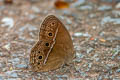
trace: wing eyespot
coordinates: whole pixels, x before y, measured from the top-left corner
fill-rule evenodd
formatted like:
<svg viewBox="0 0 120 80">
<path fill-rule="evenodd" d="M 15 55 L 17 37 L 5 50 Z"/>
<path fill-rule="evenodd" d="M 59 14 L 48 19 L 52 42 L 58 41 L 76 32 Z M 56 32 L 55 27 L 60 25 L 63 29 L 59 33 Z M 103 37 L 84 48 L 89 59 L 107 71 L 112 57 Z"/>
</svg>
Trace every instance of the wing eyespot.
<svg viewBox="0 0 120 80">
<path fill-rule="evenodd" d="M 37 57 L 40 59 L 42 59 L 42 56 Z"/>
<path fill-rule="evenodd" d="M 51 22 L 50 26 L 51 24 L 51 26 L 55 26 L 55 22 Z"/>
<path fill-rule="evenodd" d="M 49 47 L 49 43 L 45 43 L 45 46 Z"/>
<path fill-rule="evenodd" d="M 54 21 L 52 24 L 53 25 L 55 25 Z"/>
<path fill-rule="evenodd" d="M 40 51 L 37 52 L 40 53 Z"/>
<path fill-rule="evenodd" d="M 50 36 L 54 36 L 53 35 L 51 32 L 47 34 Z"/>
</svg>

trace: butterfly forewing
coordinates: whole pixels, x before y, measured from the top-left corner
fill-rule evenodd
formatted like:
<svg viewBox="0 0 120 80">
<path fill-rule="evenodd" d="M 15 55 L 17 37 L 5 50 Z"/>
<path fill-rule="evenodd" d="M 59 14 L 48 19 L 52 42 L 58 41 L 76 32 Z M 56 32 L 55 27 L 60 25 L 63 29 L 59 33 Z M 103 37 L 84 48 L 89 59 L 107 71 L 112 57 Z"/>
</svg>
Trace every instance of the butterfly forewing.
<svg viewBox="0 0 120 80">
<path fill-rule="evenodd" d="M 41 41 L 45 41 L 43 42 L 44 46 L 43 44 L 44 48 L 43 49 L 45 56 L 46 54 L 46 58 L 44 62 L 45 63 L 51 50 L 52 50 L 53 45 L 54 47 L 55 42 L 55 38 L 57 34 L 58 28 L 58 23 L 55 16 L 51 15 L 51 16 L 46 17 L 42 24 L 41 25 L 39 36 L 39 40 Z"/>
<path fill-rule="evenodd" d="M 39 36 L 39 40 L 44 40 L 42 39 L 49 40 L 53 40 L 54 42 L 54 37 L 56 36 L 56 32 L 58 28 L 58 23 L 55 17 L 51 15 L 52 16 L 49 16 L 46 18 L 45 19 L 41 25 Z"/>
<path fill-rule="evenodd" d="M 35 66 L 38 67 L 44 65 L 45 61 L 46 62 L 50 52 L 51 51 L 53 46 L 54 46 L 55 42 L 55 38 L 58 30 L 58 24 L 56 20 L 55 16 L 51 16 L 53 15 L 46 17 L 42 24 L 41 24 L 39 36 L 39 40 L 36 45 L 35 45 L 31 51 L 30 60 L 30 61 L 34 67 Z"/>
</svg>

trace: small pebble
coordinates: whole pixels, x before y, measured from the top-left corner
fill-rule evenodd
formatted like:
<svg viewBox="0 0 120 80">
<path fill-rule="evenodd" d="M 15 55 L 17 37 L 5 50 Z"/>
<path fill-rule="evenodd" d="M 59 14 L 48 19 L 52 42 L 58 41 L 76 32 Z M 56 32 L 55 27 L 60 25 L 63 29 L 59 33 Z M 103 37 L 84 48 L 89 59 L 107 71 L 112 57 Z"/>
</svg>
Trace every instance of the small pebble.
<svg viewBox="0 0 120 80">
<path fill-rule="evenodd" d="M 20 61 L 20 59 L 18 58 L 14 58 L 7 61 L 14 63 L 13 64 L 15 65 L 19 63 Z"/>
<path fill-rule="evenodd" d="M 94 58 L 98 57 L 98 56 L 97 52 L 96 54 L 94 54 L 92 58 Z"/>
<path fill-rule="evenodd" d="M 71 11 L 67 10 L 65 10 L 64 9 L 63 14 L 67 15 L 71 15 Z"/>
<path fill-rule="evenodd" d="M 88 75 L 84 72 L 80 71 L 80 73 L 82 77 L 86 77 Z"/>
<path fill-rule="evenodd" d="M 107 64 L 107 66 L 111 67 L 115 65 L 113 64 Z"/>
<path fill-rule="evenodd" d="M 8 68 L 10 69 L 11 72 L 13 69 L 13 67 Z"/>
<path fill-rule="evenodd" d="M 68 75 L 55 75 L 59 78 L 62 77 L 66 77 L 67 79 Z"/>
<path fill-rule="evenodd" d="M 119 3 L 114 7 L 118 9 L 119 7 L 120 9 L 120 3 Z"/>
<path fill-rule="evenodd" d="M 99 76 L 97 80 L 103 80 L 103 77 L 101 76 Z"/>
<path fill-rule="evenodd" d="M 76 7 L 81 5 L 85 3 L 86 0 L 78 0 L 70 6 L 75 7 Z"/>
<path fill-rule="evenodd" d="M 91 35 L 87 33 L 84 33 L 83 36 L 86 37 L 91 37 Z"/>
<path fill-rule="evenodd" d="M 80 53 L 76 52 L 76 57 L 80 58 L 79 59 L 84 57 L 84 55 Z"/>
<path fill-rule="evenodd" d="M 91 68 L 92 67 L 92 63 L 88 63 L 88 68 Z"/>
<path fill-rule="evenodd" d="M 8 78 L 10 79 L 6 79 L 9 80 L 17 80 L 17 78 Z M 19 80 L 19 79 L 18 78 L 18 80 Z"/>
<path fill-rule="evenodd" d="M 21 60 L 18 58 L 13 58 L 14 63 L 15 62 L 19 62 Z"/>
<path fill-rule="evenodd" d="M 95 60 L 97 63 L 100 59 L 101 58 L 95 58 Z"/>
<path fill-rule="evenodd" d="M 27 65 L 25 64 L 19 64 L 15 66 L 18 68 L 27 68 Z"/>
<path fill-rule="evenodd" d="M 18 77 L 17 73 L 13 73 L 9 76 L 14 77 Z"/>
<path fill-rule="evenodd" d="M 104 25 L 105 23 L 112 22 L 115 24 L 120 24 L 120 18 L 112 18 L 109 16 L 105 17 L 101 20 L 101 25 Z"/>
<path fill-rule="evenodd" d="M 3 56 L 4 55 L 1 51 L 0 54 L 0 56 Z"/>
<path fill-rule="evenodd" d="M 8 50 L 10 50 L 10 43 L 7 44 L 3 46 L 3 47 Z"/>
<path fill-rule="evenodd" d="M 0 76 L 0 80 L 3 80 L 2 76 Z"/>
<path fill-rule="evenodd" d="M 18 30 L 22 32 L 27 29 L 30 31 L 36 30 L 38 29 L 34 26 L 30 24 L 27 24 L 23 26 Z"/>
<path fill-rule="evenodd" d="M 120 15 L 120 11 L 118 10 L 113 10 L 112 13 L 114 15 L 117 17 L 119 17 Z"/>
<path fill-rule="evenodd" d="M 117 69 L 116 72 L 119 73 L 120 73 L 120 69 Z"/>
<path fill-rule="evenodd" d="M 92 49 L 91 47 L 87 49 L 86 53 L 88 54 L 92 52 L 93 51 L 93 47 Z"/>
<path fill-rule="evenodd" d="M 103 25 L 108 22 L 110 22 L 111 17 L 109 16 L 105 17 L 101 20 L 101 25 Z"/>
<path fill-rule="evenodd" d="M 95 40 L 92 36 L 90 39 L 91 40 Z"/>
<path fill-rule="evenodd" d="M 106 2 L 110 2 L 110 3 L 114 0 L 102 0 L 100 1 Z"/>
<path fill-rule="evenodd" d="M 32 6 L 32 10 L 36 13 L 40 13 L 40 8 L 39 8 L 36 6 Z"/>
<path fill-rule="evenodd" d="M 98 39 L 102 42 L 106 42 L 106 40 L 101 38 L 102 39 Z"/>
<path fill-rule="evenodd" d="M 14 78 L 18 77 L 17 73 L 14 71 L 7 71 L 6 74 L 7 75 L 11 77 L 16 77 Z"/>
<path fill-rule="evenodd" d="M 81 66 L 79 65 L 81 64 L 77 64 L 73 67 L 75 67 L 76 71 L 80 71 Z"/>
<path fill-rule="evenodd" d="M 9 28 L 9 29 L 13 27 L 14 26 L 14 22 L 13 18 L 7 17 L 3 18 L 1 21 L 3 24 L 0 26 L 4 27 L 8 26 Z"/>
<path fill-rule="evenodd" d="M 72 24 L 72 21 L 69 19 L 67 19 L 67 24 Z"/>
<path fill-rule="evenodd" d="M 73 34 L 75 35 L 73 36 L 79 37 L 83 35 L 83 33 L 78 32 Z"/>
<path fill-rule="evenodd" d="M 96 17 L 96 15 L 92 13 L 93 14 L 89 14 L 89 17 L 92 18 Z"/>
<path fill-rule="evenodd" d="M 37 16 L 33 14 L 29 14 L 29 16 L 28 14 L 29 20 L 35 19 L 36 17 Z"/>
<path fill-rule="evenodd" d="M 29 0 L 33 3 L 36 3 L 40 0 Z"/>
<path fill-rule="evenodd" d="M 103 5 L 99 7 L 98 8 L 99 11 L 111 10 L 112 8 L 112 6 L 105 5 Z"/>
<path fill-rule="evenodd" d="M 84 5 L 86 6 L 82 6 L 78 9 L 83 10 L 92 10 L 92 6 L 88 5 Z"/>
<path fill-rule="evenodd" d="M 6 8 L 5 7 L 5 6 L 0 6 L 0 11 Z"/>
<path fill-rule="evenodd" d="M 109 75 L 107 73 L 105 76 L 104 74 L 104 78 L 109 79 Z"/>
<path fill-rule="evenodd" d="M 118 78 L 113 78 L 113 80 L 120 80 L 119 76 Z"/>
<path fill-rule="evenodd" d="M 2 68 L 6 66 L 7 65 L 3 62 L 0 62 L 0 68 Z"/>
<path fill-rule="evenodd" d="M 116 55 L 117 56 L 119 54 L 120 50 L 116 48 L 115 49 L 113 52 L 114 52 L 112 56 L 112 59 L 114 59 Z"/>
<path fill-rule="evenodd" d="M 77 50 L 80 50 L 80 46 L 78 45 L 77 45 L 73 47 Z"/>
<path fill-rule="evenodd" d="M 98 34 L 103 37 L 105 33 L 105 31 L 104 33 L 103 31 Z"/>
<path fill-rule="evenodd" d="M 59 15 L 60 19 L 64 20 L 66 18 L 64 16 L 60 16 Z"/>
<path fill-rule="evenodd" d="M 120 60 L 120 56 L 119 56 L 116 58 Z"/>
<path fill-rule="evenodd" d="M 86 37 L 91 37 L 91 35 L 87 33 L 76 32 L 75 34 L 74 32 L 74 36 L 79 37 L 83 36 Z"/>
</svg>

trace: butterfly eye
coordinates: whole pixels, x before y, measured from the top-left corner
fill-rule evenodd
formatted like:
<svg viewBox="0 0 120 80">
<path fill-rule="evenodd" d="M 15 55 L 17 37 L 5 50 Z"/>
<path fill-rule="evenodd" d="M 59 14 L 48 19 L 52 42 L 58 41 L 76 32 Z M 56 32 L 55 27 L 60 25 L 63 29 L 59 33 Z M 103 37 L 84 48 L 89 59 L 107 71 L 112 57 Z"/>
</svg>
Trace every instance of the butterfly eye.
<svg viewBox="0 0 120 80">
<path fill-rule="evenodd" d="M 42 59 L 42 56 L 39 56 L 39 59 Z"/>
<path fill-rule="evenodd" d="M 49 43 L 44 44 L 47 46 L 49 46 Z"/>
<path fill-rule="evenodd" d="M 49 36 L 52 36 L 52 33 L 48 33 Z"/>
</svg>

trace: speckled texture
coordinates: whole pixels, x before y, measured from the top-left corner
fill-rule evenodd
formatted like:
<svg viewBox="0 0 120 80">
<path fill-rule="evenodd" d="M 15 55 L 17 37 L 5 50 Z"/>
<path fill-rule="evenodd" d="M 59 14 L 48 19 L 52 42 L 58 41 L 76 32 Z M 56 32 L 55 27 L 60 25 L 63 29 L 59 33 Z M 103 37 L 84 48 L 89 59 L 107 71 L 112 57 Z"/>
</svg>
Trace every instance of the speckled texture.
<svg viewBox="0 0 120 80">
<path fill-rule="evenodd" d="M 83 0 L 76 2 L 71 3 L 70 8 L 61 10 L 56 9 L 54 6 L 54 0 L 29 0 L 31 1 L 23 0 L 14 0 L 13 4 L 11 5 L 7 5 L 3 4 L 2 0 L 0 0 L 0 80 L 120 80 L 120 15 L 119 13 L 120 9 L 119 4 L 120 6 L 120 1 L 116 0 L 112 2 L 112 0 L 98 0 L 100 1 L 93 0 L 89 1 L 87 0 Z M 75 51 L 76 49 L 76 56 L 73 61 L 70 65 L 65 65 L 59 69 L 52 71 L 41 73 L 36 73 L 31 71 L 29 63 L 29 58 L 30 50 L 37 40 L 41 21 L 49 14 L 54 14 L 63 22 L 70 33 L 71 36 L 73 40 Z"/>
</svg>

